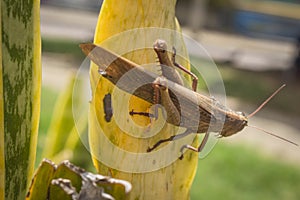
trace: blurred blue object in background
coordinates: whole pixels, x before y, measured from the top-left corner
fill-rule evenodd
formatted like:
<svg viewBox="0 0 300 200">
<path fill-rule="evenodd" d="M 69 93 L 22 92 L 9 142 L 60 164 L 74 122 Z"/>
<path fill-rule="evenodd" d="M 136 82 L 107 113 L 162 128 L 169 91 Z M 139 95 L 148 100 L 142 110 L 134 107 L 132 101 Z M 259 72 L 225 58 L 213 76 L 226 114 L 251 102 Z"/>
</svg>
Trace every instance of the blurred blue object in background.
<svg viewBox="0 0 300 200">
<path fill-rule="evenodd" d="M 96 11 L 97 12 L 100 10 L 103 0 L 41 0 L 41 4 L 46 4 L 48 5 L 57 6 L 69 8 L 74 8 L 84 10 Z"/>
<path fill-rule="evenodd" d="M 240 2 L 236 8 L 234 19 L 234 25 L 235 31 L 246 36 L 267 38 L 272 39 L 287 40 L 291 40 L 295 41 L 298 37 L 300 33 L 300 5 L 299 1 L 287 1 L 271 0 L 257 1 L 251 0 L 253 1 L 246 1 Z"/>
<path fill-rule="evenodd" d="M 296 39 L 300 33 L 300 20 L 281 16 L 276 16 L 263 13 L 259 13 L 252 11 L 245 11 L 241 10 L 236 12 L 234 20 L 236 31 L 242 34 L 254 37 L 261 37 L 279 39 L 292 39 L 290 38 Z"/>
</svg>

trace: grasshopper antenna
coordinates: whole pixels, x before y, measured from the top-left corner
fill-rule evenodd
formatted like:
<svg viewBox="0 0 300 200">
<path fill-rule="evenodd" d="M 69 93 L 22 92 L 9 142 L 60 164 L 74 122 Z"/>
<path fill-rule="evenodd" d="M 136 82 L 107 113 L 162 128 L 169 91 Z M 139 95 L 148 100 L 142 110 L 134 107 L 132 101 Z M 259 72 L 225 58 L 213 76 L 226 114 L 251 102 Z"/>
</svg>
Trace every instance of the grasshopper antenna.
<svg viewBox="0 0 300 200">
<path fill-rule="evenodd" d="M 296 146 L 300 146 L 298 144 L 287 139 L 282 137 L 270 132 L 255 126 L 247 125 L 249 127 L 254 128 L 261 131 L 274 137 L 278 138 L 287 142 Z"/>
<path fill-rule="evenodd" d="M 279 88 L 269 97 L 260 105 L 257 109 L 247 116 L 247 118 L 251 118 L 253 116 L 263 108 L 276 94 L 286 86 L 286 84 L 284 84 Z"/>
<path fill-rule="evenodd" d="M 286 86 L 286 84 L 284 84 L 279 88 L 269 97 L 260 105 L 257 109 L 247 116 L 247 118 L 251 118 L 253 116 L 263 108 L 272 98 Z M 255 126 L 247 125 L 249 127 L 254 128 L 263 132 L 272 136 L 280 139 L 296 146 L 300 146 L 298 144 L 287 139 L 270 132 L 263 129 Z"/>
</svg>

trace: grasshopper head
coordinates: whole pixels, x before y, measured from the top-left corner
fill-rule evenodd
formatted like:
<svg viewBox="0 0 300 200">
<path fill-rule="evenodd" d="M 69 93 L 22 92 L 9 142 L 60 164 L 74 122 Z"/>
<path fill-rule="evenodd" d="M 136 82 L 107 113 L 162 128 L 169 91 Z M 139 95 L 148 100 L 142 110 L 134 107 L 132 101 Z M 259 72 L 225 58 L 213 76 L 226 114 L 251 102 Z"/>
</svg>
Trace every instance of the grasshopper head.
<svg viewBox="0 0 300 200">
<path fill-rule="evenodd" d="M 233 135 L 237 133 L 243 129 L 248 124 L 248 120 L 244 113 L 242 112 L 233 112 L 231 113 L 227 113 L 224 125 L 223 124 L 223 128 L 220 134 L 221 136 L 226 137 Z"/>
<path fill-rule="evenodd" d="M 167 51 L 167 45 L 165 41 L 160 39 L 157 39 L 153 45 L 153 47 L 157 54 L 158 53 L 166 53 Z"/>
</svg>

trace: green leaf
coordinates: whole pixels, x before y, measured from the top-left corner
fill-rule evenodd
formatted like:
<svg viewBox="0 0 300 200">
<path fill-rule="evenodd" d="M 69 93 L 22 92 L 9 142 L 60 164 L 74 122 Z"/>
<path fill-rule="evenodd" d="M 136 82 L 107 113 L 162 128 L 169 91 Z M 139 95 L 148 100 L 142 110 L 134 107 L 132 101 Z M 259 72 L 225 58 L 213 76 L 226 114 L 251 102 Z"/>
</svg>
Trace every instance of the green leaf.
<svg viewBox="0 0 300 200">
<path fill-rule="evenodd" d="M 33 200 L 37 199 L 42 200 L 47 200 L 48 196 L 48 189 L 50 185 L 56 166 L 56 165 L 49 160 L 45 160 L 47 159 L 43 160 L 41 164 L 37 170 L 35 176 L 33 177 L 31 185 L 28 193 L 27 194 L 26 200 Z"/>
<path fill-rule="evenodd" d="M 32 176 L 35 159 L 38 126 L 39 122 L 40 108 L 41 72 L 41 49 L 39 8 L 40 4 L 39 0 L 20 1 L 12 0 L 2 0 L 0 4 L 1 8 L 0 14 L 1 24 L 0 28 L 2 45 L 0 51 L 1 64 L 0 77 L 0 160 L 0 199 L 25 199 L 28 184 Z"/>
</svg>

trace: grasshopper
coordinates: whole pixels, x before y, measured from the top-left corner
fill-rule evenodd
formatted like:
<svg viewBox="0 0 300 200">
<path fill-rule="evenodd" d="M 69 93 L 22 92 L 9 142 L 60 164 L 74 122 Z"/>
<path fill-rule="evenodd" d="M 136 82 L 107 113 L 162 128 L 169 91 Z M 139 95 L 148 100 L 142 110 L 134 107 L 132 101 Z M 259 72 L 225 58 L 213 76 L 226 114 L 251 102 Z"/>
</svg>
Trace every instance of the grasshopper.
<svg viewBox="0 0 300 200">
<path fill-rule="evenodd" d="M 179 74 L 175 68 L 177 68 L 183 71 L 192 77 L 192 87 L 193 91 L 196 91 L 197 84 L 198 78 L 192 73 L 179 64 L 175 62 L 176 51 L 173 46 L 173 52 L 172 61 L 169 57 L 167 50 L 167 45 L 165 41 L 161 40 L 158 40 L 154 43 L 153 48 L 157 55 L 160 65 L 167 66 L 162 69 L 162 74 L 163 78 L 159 77 L 154 81 L 153 85 L 155 89 L 154 98 L 154 103 L 159 103 L 159 96 L 161 96 L 160 101 L 161 105 L 165 108 L 168 115 L 172 124 L 180 124 L 180 112 L 178 108 L 174 105 L 168 90 L 167 83 L 164 78 L 171 80 L 178 84 L 183 85 L 183 82 Z M 198 148 L 196 148 L 190 145 L 184 145 L 181 149 L 181 154 L 180 158 L 183 159 L 183 150 L 186 148 L 197 152 L 201 152 L 205 146 L 211 133 L 208 129 L 209 122 L 214 123 L 211 129 L 213 131 L 219 132 L 218 137 L 227 137 L 235 134 L 241 131 L 244 127 L 248 125 L 248 118 L 252 117 L 258 111 L 282 89 L 286 85 L 284 85 L 276 91 L 255 111 L 251 114 L 247 116 L 241 112 L 235 112 L 221 105 L 214 99 L 212 99 L 215 105 L 214 109 L 226 118 L 222 120 L 224 124 L 222 128 L 218 130 L 222 125 L 222 121 L 218 121 L 218 117 L 215 117 L 214 114 L 205 109 L 199 108 L 200 112 L 201 120 L 198 128 L 197 133 L 201 133 L 205 132 L 205 135 L 201 143 Z M 149 152 L 155 149 L 161 144 L 165 142 L 172 141 L 179 139 L 192 133 L 191 130 L 188 129 L 183 133 L 172 136 L 169 138 L 158 141 L 153 147 L 150 147 L 146 150 Z M 278 136 L 268 132 L 267 133 L 296 145 L 298 145 L 284 138 Z M 130 114 L 141 114 L 137 112 L 133 113 Z"/>
<path fill-rule="evenodd" d="M 201 152 L 205 146 L 209 138 L 212 133 L 218 133 L 218 137 L 227 137 L 236 134 L 242 130 L 247 126 L 256 128 L 263 131 L 268 134 L 276 137 L 297 146 L 299 145 L 284 138 L 258 128 L 253 126 L 248 126 L 248 119 L 254 115 L 282 89 L 285 85 L 282 86 L 278 89 L 268 98 L 253 112 L 247 116 L 243 113 L 234 111 L 221 104 L 216 100 L 196 92 L 197 82 L 197 77 L 182 66 L 175 62 L 176 51 L 173 47 L 174 52 L 172 58 L 169 57 L 166 43 L 162 40 L 157 40 L 154 44 L 154 51 L 156 52 L 162 71 L 162 76 L 155 75 L 148 72 L 138 65 L 101 47 L 91 44 L 81 44 L 80 46 L 85 54 L 96 64 L 99 66 L 99 71 L 102 76 L 106 78 L 121 89 L 154 104 L 160 103 L 165 109 L 167 114 L 166 118 L 166 122 L 186 128 L 184 132 L 159 141 L 147 149 L 147 152 L 152 151 L 163 143 L 177 140 L 191 134 L 206 133 L 199 147 L 194 147 L 190 145 L 185 145 L 181 147 L 181 154 L 180 159 L 183 158 L 184 149 L 188 149 L 197 152 Z M 183 87 L 182 80 L 179 74 L 175 68 L 179 68 L 191 76 L 193 81 L 192 90 Z M 133 75 L 127 78 L 128 84 L 117 84 L 123 75 L 132 70 L 134 71 Z M 130 111 L 129 114 L 132 115 L 136 114 L 148 117 L 155 116 L 157 111 L 155 108 L 154 114 Z M 150 82 L 153 84 L 146 84 L 133 91 L 132 84 L 146 83 L 142 81 Z M 179 103 L 178 99 L 181 99 L 182 104 Z"/>
</svg>

